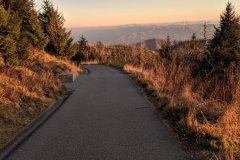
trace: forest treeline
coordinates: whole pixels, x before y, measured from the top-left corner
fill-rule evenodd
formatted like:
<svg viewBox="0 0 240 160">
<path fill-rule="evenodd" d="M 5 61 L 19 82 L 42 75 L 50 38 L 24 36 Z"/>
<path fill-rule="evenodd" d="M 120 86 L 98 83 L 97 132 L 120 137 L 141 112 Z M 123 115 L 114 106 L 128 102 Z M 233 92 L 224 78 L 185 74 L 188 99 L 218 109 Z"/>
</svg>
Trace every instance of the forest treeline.
<svg viewBox="0 0 240 160">
<path fill-rule="evenodd" d="M 73 41 L 71 37 L 71 31 L 67 31 L 64 27 L 64 18 L 62 14 L 55 8 L 51 2 L 47 0 L 43 1 L 42 7 L 40 12 L 36 10 L 35 6 L 34 1 L 30 0 L 1 0 L 0 3 L 0 57 L 2 57 L 6 66 L 15 66 L 21 64 L 29 55 L 29 47 L 34 46 L 39 48 L 44 49 L 48 52 L 54 55 L 62 57 L 71 57 L 77 52 L 77 48 Z"/>
</svg>

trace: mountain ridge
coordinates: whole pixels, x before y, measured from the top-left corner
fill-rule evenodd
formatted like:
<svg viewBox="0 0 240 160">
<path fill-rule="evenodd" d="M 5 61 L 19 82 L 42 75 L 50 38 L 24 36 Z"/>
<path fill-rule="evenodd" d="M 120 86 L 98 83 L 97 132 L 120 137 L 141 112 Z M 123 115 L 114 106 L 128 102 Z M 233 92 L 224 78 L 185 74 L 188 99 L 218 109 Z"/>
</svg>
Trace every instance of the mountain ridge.
<svg viewBox="0 0 240 160">
<path fill-rule="evenodd" d="M 147 39 L 149 40 L 145 40 L 141 42 L 136 43 L 135 46 L 140 47 L 141 47 L 151 50 L 157 50 L 161 49 L 163 44 L 164 44 L 165 40 L 161 39 Z"/>
<path fill-rule="evenodd" d="M 73 38 L 77 41 L 82 34 L 89 42 L 96 43 L 99 41 L 106 44 L 135 44 L 143 40 L 154 39 L 166 39 L 167 35 L 170 35 L 171 39 L 177 41 L 182 41 L 190 39 L 193 33 L 196 33 L 197 39 L 202 39 L 204 30 L 204 21 L 200 21 L 196 22 L 179 22 L 175 23 L 155 24 L 144 24 L 113 26 L 92 27 L 74 28 L 71 29 Z M 216 22 L 213 21 L 208 23 L 208 33 L 209 37 L 212 37 L 214 30 L 214 26 L 220 25 Z"/>
</svg>

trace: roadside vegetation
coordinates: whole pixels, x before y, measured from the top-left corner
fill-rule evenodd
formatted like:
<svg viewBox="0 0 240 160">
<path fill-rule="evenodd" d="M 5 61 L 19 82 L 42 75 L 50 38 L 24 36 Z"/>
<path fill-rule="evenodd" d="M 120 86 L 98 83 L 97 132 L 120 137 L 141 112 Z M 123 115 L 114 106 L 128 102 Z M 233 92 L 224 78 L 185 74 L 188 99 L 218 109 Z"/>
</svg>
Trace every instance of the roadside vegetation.
<svg viewBox="0 0 240 160">
<path fill-rule="evenodd" d="M 170 37 L 168 35 L 166 42 L 158 52 L 149 51 L 145 49 L 126 45 L 104 45 L 100 42 L 95 45 L 88 45 L 83 36 L 78 43 L 82 48 L 81 52 L 77 53 L 74 59 L 76 61 L 86 63 L 91 63 L 107 64 L 123 68 L 124 71 L 133 75 L 145 90 L 149 96 L 156 104 L 157 108 L 172 127 L 178 134 L 182 142 L 186 143 L 186 148 L 192 155 L 192 159 L 212 159 L 235 160 L 240 159 L 240 92 L 239 88 L 240 50 L 240 32 L 239 17 L 235 11 L 232 3 L 227 3 L 225 11 L 221 14 L 220 27 L 216 29 L 213 39 L 208 39 L 198 40 L 194 33 L 189 41 L 182 42 L 176 45 L 172 45 Z"/>
<path fill-rule="evenodd" d="M 23 63 L 22 65 L 12 68 L 6 68 L 3 63 L 3 60 L 0 60 L 0 117 L 0 147 L 2 147 L 15 137 L 21 130 L 29 124 L 35 119 L 42 113 L 48 109 L 60 98 L 64 95 L 67 90 L 66 89 L 57 75 L 66 70 L 72 70 L 78 72 L 82 71 L 78 67 L 65 60 L 61 60 L 45 52 L 34 48 L 30 48 L 29 51 L 31 54 Z"/>
<path fill-rule="evenodd" d="M 129 45 L 105 45 L 100 42 L 94 45 L 89 45 L 83 35 L 76 44 L 71 37 L 71 31 L 67 31 L 64 27 L 64 18 L 49 0 L 43 1 L 42 11 L 38 12 L 35 8 L 33 0 L 0 0 L 0 126 L 0 147 L 4 146 L 20 131 L 41 113 L 47 109 L 65 93 L 66 89 L 57 75 L 65 70 L 73 70 L 78 72 L 82 71 L 70 62 L 91 64 L 107 64 L 121 68 L 135 78 L 146 92 L 151 100 L 155 103 L 163 118 L 167 120 L 182 141 L 194 159 L 240 160 L 240 90 L 239 86 L 240 72 L 240 32 L 239 17 L 231 3 L 227 3 L 225 11 L 220 16 L 220 27 L 215 29 L 214 38 L 198 40 L 194 33 L 190 40 L 173 45 L 171 37 L 167 37 L 165 43 L 159 51 L 151 51 Z"/>
<path fill-rule="evenodd" d="M 0 85 L 0 148 L 4 147 L 10 141 L 24 128 L 28 125 L 42 113 L 51 107 L 58 99 L 64 95 L 67 91 L 58 75 L 66 70 L 81 72 L 80 68 L 72 64 L 70 60 L 73 55 L 78 51 L 77 45 L 73 43 L 73 40 L 70 36 L 71 32 L 66 30 L 64 27 L 64 19 L 62 14 L 56 9 L 50 1 L 45 0 L 43 3 L 43 9 L 39 13 L 34 6 L 34 1 L 30 0 L 0 0 Z"/>
</svg>

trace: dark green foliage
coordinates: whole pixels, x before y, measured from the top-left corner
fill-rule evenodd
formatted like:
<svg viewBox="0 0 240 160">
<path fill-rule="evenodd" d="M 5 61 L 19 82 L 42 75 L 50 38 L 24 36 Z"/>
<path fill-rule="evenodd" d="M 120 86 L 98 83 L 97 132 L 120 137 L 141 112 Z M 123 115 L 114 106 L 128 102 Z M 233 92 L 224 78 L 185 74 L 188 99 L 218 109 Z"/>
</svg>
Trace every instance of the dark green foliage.
<svg viewBox="0 0 240 160">
<path fill-rule="evenodd" d="M 230 2 L 228 3 L 227 4 L 226 9 L 221 16 L 220 25 L 220 27 L 216 29 L 214 36 L 208 48 L 208 52 L 207 57 L 202 63 L 202 66 L 206 75 L 215 76 L 221 78 L 225 77 L 226 73 L 227 72 L 231 74 L 239 74 L 240 66 L 240 32 L 239 17 L 236 13 L 232 4 Z"/>
<path fill-rule="evenodd" d="M 82 36 L 81 36 L 79 41 L 78 42 L 78 53 L 81 54 L 86 57 L 87 60 L 88 57 L 87 53 L 88 49 L 88 43 L 87 45 L 88 41 Z"/>
<path fill-rule="evenodd" d="M 197 38 L 195 33 L 193 33 L 193 34 L 190 41 L 190 49 L 194 51 L 195 49 L 196 51 L 197 43 Z"/>
<path fill-rule="evenodd" d="M 66 50 L 66 48 L 70 47 L 69 45 L 71 40 L 70 36 L 71 32 L 67 32 L 65 28 L 64 27 L 64 20 L 65 22 L 63 15 L 56 9 L 54 7 L 48 0 L 45 0 L 43 6 L 43 11 L 44 12 L 40 13 L 39 17 L 42 23 L 42 27 L 45 33 L 49 38 L 49 41 L 46 47 L 46 50 L 51 53 L 57 56 L 65 56 L 69 55 L 65 52 Z"/>
<path fill-rule="evenodd" d="M 21 62 L 29 56 L 28 49 L 31 44 L 40 48 L 44 48 L 48 41 L 48 39 L 44 33 L 41 27 L 41 23 L 38 17 L 38 12 L 34 9 L 34 5 L 32 0 L 5 0 L 0 2 L 0 9 L 1 15 L 0 26 L 0 40 L 1 38 L 0 47 L 0 53 L 3 58 L 6 65 L 15 65 Z"/>
<path fill-rule="evenodd" d="M 19 16 L 18 19 L 22 21 L 21 28 L 21 33 L 23 33 L 24 34 L 20 36 L 25 38 L 24 39 L 25 41 L 27 40 L 30 42 L 28 43 L 38 47 L 43 48 L 45 47 L 48 41 L 48 40 L 41 27 L 41 23 L 38 17 L 38 14 L 34 7 L 33 1 L 27 0 L 5 0 L 4 3 L 4 7 L 5 5 L 6 9 L 10 10 L 15 13 Z"/>
<path fill-rule="evenodd" d="M 18 57 L 16 53 L 17 49 L 17 43 L 20 32 L 20 24 L 17 20 L 16 17 L 18 17 L 14 14 L 10 14 L 10 12 L 4 9 L 3 6 L 0 5 L 0 18 L 1 16 L 0 23 L 0 56 L 2 56 L 6 65 L 16 65 L 18 62 Z"/>
<path fill-rule="evenodd" d="M 87 43 L 89 42 L 82 36 L 81 35 L 80 39 L 77 44 L 78 46 L 78 50 L 76 54 L 72 57 L 72 61 L 73 60 L 79 63 L 83 61 L 85 61 L 89 60 L 89 47 Z"/>
<path fill-rule="evenodd" d="M 16 52 L 19 60 L 24 60 L 28 58 L 29 54 L 28 50 L 30 45 L 29 39 L 28 38 L 27 33 L 22 32 L 19 38 L 19 40 L 17 44 L 17 50 Z"/>
<path fill-rule="evenodd" d="M 69 58 L 73 57 L 77 52 L 78 51 L 78 47 L 77 43 L 73 43 L 73 38 L 70 38 L 67 43 L 64 50 L 65 55 Z"/>
<path fill-rule="evenodd" d="M 88 45 L 88 42 L 82 35 L 77 43 L 77 50 L 76 54 L 72 57 L 72 60 L 77 62 L 78 63 L 82 62 L 83 61 L 99 60 L 101 56 L 100 55 L 98 48 L 97 50 L 98 46 L 97 48 L 91 47 Z"/>
<path fill-rule="evenodd" d="M 28 32 L 29 36 L 30 41 L 31 39 L 32 44 L 40 48 L 44 48 L 47 44 L 48 42 L 48 38 L 44 33 L 41 27 L 41 23 L 36 12 L 32 10 L 29 14 L 28 20 L 28 24 L 29 28 L 26 32 Z"/>
<path fill-rule="evenodd" d="M 15 54 L 16 50 L 16 44 L 14 40 L 12 38 L 8 37 L 4 38 L 1 36 L 0 37 L 0 56 L 2 56 L 4 60 L 4 63 L 9 66 L 14 65 L 16 65 L 18 62 L 17 55 Z"/>
<path fill-rule="evenodd" d="M 31 45 L 41 48 L 46 48 L 47 51 L 49 51 L 58 56 L 71 57 L 76 54 L 77 50 L 77 45 L 72 43 L 74 39 L 70 38 L 71 32 L 67 32 L 64 27 L 64 19 L 62 15 L 57 11 L 49 1 L 44 1 L 43 9 L 43 13 L 39 15 L 34 6 L 34 0 L 0 0 L 0 57 L 2 57 L 6 65 L 16 65 L 22 62 L 28 57 L 30 53 L 28 52 Z"/>
<path fill-rule="evenodd" d="M 172 52 L 172 46 L 169 34 L 167 37 L 167 39 L 163 45 L 159 52 L 160 53 L 160 57 L 162 58 L 169 59 L 169 61 L 172 57 L 171 58 L 172 54 L 171 56 Z"/>
</svg>

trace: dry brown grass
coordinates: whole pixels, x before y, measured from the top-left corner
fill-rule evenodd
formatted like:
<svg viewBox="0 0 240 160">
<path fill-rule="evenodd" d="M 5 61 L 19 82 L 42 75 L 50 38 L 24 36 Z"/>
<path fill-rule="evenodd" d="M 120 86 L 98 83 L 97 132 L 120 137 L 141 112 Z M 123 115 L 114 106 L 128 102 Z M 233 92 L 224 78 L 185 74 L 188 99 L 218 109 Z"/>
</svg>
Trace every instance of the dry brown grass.
<svg viewBox="0 0 240 160">
<path fill-rule="evenodd" d="M 192 73 L 192 61 L 184 58 L 184 56 L 188 57 L 184 52 L 188 53 L 187 49 L 182 49 L 178 50 L 180 58 L 183 57 L 179 62 L 175 57 L 170 61 L 166 59 L 161 59 L 158 54 L 149 52 L 144 49 L 131 46 L 119 46 L 106 46 L 101 51 L 100 55 L 101 59 L 100 63 L 109 64 L 119 67 L 123 67 L 123 70 L 134 75 L 141 82 L 143 86 L 148 88 L 150 96 L 153 96 L 164 118 L 168 119 L 172 126 L 184 141 L 190 142 L 188 148 L 193 154 L 193 159 L 212 159 L 235 160 L 240 159 L 240 112 L 240 97 L 238 80 L 233 76 L 226 75 L 229 79 L 227 83 L 222 83 L 222 81 L 211 77 L 207 80 L 203 80 L 199 77 L 193 78 Z M 197 53 L 198 58 L 202 57 L 201 53 Z"/>
<path fill-rule="evenodd" d="M 99 61 L 95 60 L 89 60 L 91 61 L 87 61 L 81 62 L 81 64 L 86 65 L 95 65 L 99 64 Z"/>
<path fill-rule="evenodd" d="M 37 50 L 36 48 L 31 48 L 30 53 L 31 51 L 31 55 L 28 59 L 31 61 L 36 61 L 34 60 L 38 59 L 40 63 L 47 64 L 49 64 L 52 68 L 54 72 L 58 71 L 58 69 L 57 67 L 62 70 L 68 69 L 69 70 L 78 72 L 82 72 L 82 69 L 80 68 L 70 61 L 66 59 L 61 59 L 52 55 L 48 54 L 45 52 L 41 50 Z M 51 65 L 52 64 L 54 65 Z M 54 68 L 55 67 L 57 68 Z"/>
<path fill-rule="evenodd" d="M 136 75 L 139 79 L 147 83 L 148 87 L 152 88 L 157 91 L 158 97 L 167 97 L 169 102 L 168 107 L 174 108 L 178 111 L 183 107 L 188 109 L 188 113 L 183 119 L 179 119 L 179 125 L 187 126 L 189 132 L 193 132 L 203 136 L 207 135 L 209 139 L 201 139 L 202 143 L 208 148 L 215 150 L 219 150 L 219 155 L 215 155 L 215 159 L 225 159 L 232 160 L 236 159 L 240 152 L 240 112 L 239 101 L 238 99 L 229 104 L 214 98 L 204 99 L 204 96 L 202 90 L 197 90 L 193 91 L 193 86 L 195 82 L 191 82 L 188 69 L 180 66 L 176 68 L 176 66 L 171 66 L 170 72 L 168 72 L 169 68 L 163 68 L 167 65 L 161 65 L 157 72 L 152 69 L 145 69 L 141 66 L 135 66 L 128 64 L 124 65 L 124 70 L 129 73 Z M 199 88 L 204 89 L 204 87 L 198 86 Z"/>
<path fill-rule="evenodd" d="M 72 64 L 68 61 L 59 59 L 35 48 L 30 48 L 31 55 L 22 65 L 15 68 L 6 68 L 0 59 L 0 147 L 4 146 L 7 143 L 21 130 L 40 114 L 52 105 L 65 91 L 62 83 L 57 74 L 67 69 L 72 70 L 77 72 L 81 72 L 81 69 Z"/>
</svg>

